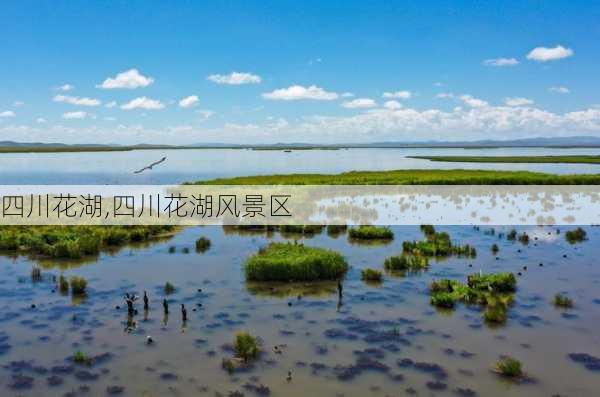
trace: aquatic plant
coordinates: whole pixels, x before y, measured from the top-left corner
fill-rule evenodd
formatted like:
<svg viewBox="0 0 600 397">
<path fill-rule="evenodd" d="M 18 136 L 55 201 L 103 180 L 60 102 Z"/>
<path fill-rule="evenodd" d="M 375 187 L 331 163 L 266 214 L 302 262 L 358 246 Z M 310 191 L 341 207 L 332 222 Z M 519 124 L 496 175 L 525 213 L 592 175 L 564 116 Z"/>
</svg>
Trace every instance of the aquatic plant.
<svg viewBox="0 0 600 397">
<path fill-rule="evenodd" d="M 176 248 L 175 246 L 171 246 L 168 248 L 168 252 L 171 254 L 176 252 Z"/>
<path fill-rule="evenodd" d="M 196 252 L 202 253 L 207 251 L 210 247 L 211 246 L 211 242 L 208 238 L 204 237 L 200 237 L 195 243 Z"/>
<path fill-rule="evenodd" d="M 190 251 L 189 247 L 185 247 L 182 249 L 182 253 L 187 254 L 189 254 Z"/>
<path fill-rule="evenodd" d="M 448 292 L 440 292 L 433 294 L 430 298 L 430 303 L 434 306 L 442 308 L 454 308 L 455 304 L 457 300 L 454 295 Z"/>
<path fill-rule="evenodd" d="M 295 225 L 289 224 L 291 225 L 281 225 L 277 227 L 281 234 L 296 234 L 301 235 L 310 236 L 321 233 L 325 227 L 324 225 Z"/>
<path fill-rule="evenodd" d="M 373 226 L 367 225 L 362 225 L 358 227 L 350 228 L 348 232 L 350 238 L 357 240 L 392 240 L 394 237 L 394 235 L 390 228 L 386 227 Z"/>
<path fill-rule="evenodd" d="M 423 234 L 428 237 L 428 236 L 432 236 L 436 233 L 435 229 L 433 225 L 420 225 L 420 229 Z"/>
<path fill-rule="evenodd" d="M 493 244 L 491 248 L 491 250 L 493 254 L 497 254 L 499 252 L 499 248 L 497 244 Z"/>
<path fill-rule="evenodd" d="M 487 290 L 495 292 L 515 292 L 517 280 L 513 273 L 492 273 L 490 274 L 475 274 L 468 276 L 467 283 L 470 288 L 481 291 L 485 291 Z"/>
<path fill-rule="evenodd" d="M 561 294 L 556 294 L 554 297 L 553 302 L 556 307 L 565 308 L 569 308 L 573 307 L 574 303 L 572 299 L 565 295 Z"/>
<path fill-rule="evenodd" d="M 580 227 L 577 228 L 577 229 L 565 232 L 565 236 L 566 240 L 571 244 L 575 244 L 576 243 L 581 242 L 587 239 L 587 234 L 585 230 Z"/>
<path fill-rule="evenodd" d="M 444 232 L 435 232 L 434 227 L 426 227 L 424 232 L 426 239 L 419 241 L 403 241 L 403 251 L 410 254 L 421 255 L 429 257 L 454 255 L 470 257 L 476 257 L 476 249 L 468 244 L 462 245 L 453 245 L 450 238 L 449 234 Z"/>
<path fill-rule="evenodd" d="M 59 280 L 58 287 L 60 292 L 64 294 L 67 293 L 68 293 L 69 288 L 69 284 L 65 276 L 61 274 L 59 278 Z"/>
<path fill-rule="evenodd" d="M 83 295 L 86 293 L 87 283 L 86 279 L 82 277 L 74 276 L 70 278 L 70 281 L 71 291 L 73 295 Z"/>
<path fill-rule="evenodd" d="M 374 269 L 368 268 L 361 270 L 361 280 L 369 282 L 379 282 L 383 281 L 383 275 L 381 271 Z"/>
<path fill-rule="evenodd" d="M 507 233 L 506 238 L 507 236 L 507 240 L 512 241 L 516 240 L 517 235 L 517 231 L 515 229 L 511 229 L 511 231 Z"/>
<path fill-rule="evenodd" d="M 523 376 L 522 365 L 520 361 L 516 359 L 509 357 L 505 357 L 498 361 L 495 366 L 496 371 L 503 376 L 511 378 L 515 378 Z"/>
<path fill-rule="evenodd" d="M 394 256 L 387 258 L 384 262 L 384 268 L 388 271 L 396 271 L 417 270 L 426 269 L 428 266 L 428 258 L 420 255 L 408 255 L 404 254 L 402 255 Z"/>
<path fill-rule="evenodd" d="M 235 369 L 235 365 L 232 359 L 228 358 L 223 358 L 222 363 L 222 368 L 224 369 L 231 374 L 232 373 L 233 373 Z"/>
<path fill-rule="evenodd" d="M 175 291 L 175 287 L 171 282 L 167 281 L 164 286 L 164 293 L 168 295 L 174 293 Z"/>
<path fill-rule="evenodd" d="M 343 256 L 336 252 L 324 248 L 308 247 L 302 244 L 286 243 L 272 243 L 247 259 L 244 268 L 247 281 L 301 281 L 334 280 L 341 278 L 347 270 L 348 266 Z"/>
<path fill-rule="evenodd" d="M 500 305 L 488 306 L 485 311 L 483 316 L 486 323 L 491 324 L 504 324 L 507 319 L 507 307 Z"/>
<path fill-rule="evenodd" d="M 73 356 L 73 360 L 75 363 L 84 364 L 88 362 L 89 362 L 89 358 L 86 355 L 86 354 L 79 350 L 75 352 Z"/>
<path fill-rule="evenodd" d="M 236 334 L 234 344 L 234 348 L 235 356 L 242 359 L 247 362 L 258 357 L 260 350 L 257 339 L 249 334 L 248 332 L 240 332 Z"/>
<path fill-rule="evenodd" d="M 528 244 L 530 239 L 529 235 L 525 232 L 521 234 L 518 237 L 519 242 L 523 243 L 522 244 L 526 245 Z"/>
<path fill-rule="evenodd" d="M 331 237 L 336 237 L 346 232 L 348 228 L 347 225 L 328 225 L 327 228 L 327 234 Z"/>
<path fill-rule="evenodd" d="M 42 280 L 42 275 L 41 270 L 39 267 L 35 266 L 31 268 L 31 279 L 34 283 L 38 282 Z"/>
</svg>

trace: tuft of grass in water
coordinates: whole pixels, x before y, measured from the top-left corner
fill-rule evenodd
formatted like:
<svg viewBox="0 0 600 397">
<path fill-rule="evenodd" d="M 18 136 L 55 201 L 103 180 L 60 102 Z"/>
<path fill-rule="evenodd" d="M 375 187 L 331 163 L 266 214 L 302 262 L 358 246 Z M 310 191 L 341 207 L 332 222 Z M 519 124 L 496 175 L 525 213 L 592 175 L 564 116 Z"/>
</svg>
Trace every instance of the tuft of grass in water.
<svg viewBox="0 0 600 397">
<path fill-rule="evenodd" d="M 434 257 L 454 255 L 469 257 L 476 257 L 476 249 L 468 244 L 462 245 L 454 245 L 451 240 L 449 234 L 444 232 L 436 232 L 434 227 L 430 225 L 422 225 L 421 229 L 425 235 L 426 239 L 421 241 L 403 241 L 403 251 L 408 254 L 421 255 L 428 257 Z"/>
<path fill-rule="evenodd" d="M 40 282 L 42 279 L 42 275 L 41 270 L 39 267 L 35 266 L 31 269 L 31 279 L 33 283 Z"/>
<path fill-rule="evenodd" d="M 497 254 L 499 252 L 499 248 L 497 244 L 494 243 L 491 248 L 491 250 L 493 254 Z"/>
<path fill-rule="evenodd" d="M 190 251 L 189 247 L 185 247 L 182 249 L 182 253 L 187 254 L 189 254 Z"/>
<path fill-rule="evenodd" d="M 205 252 L 209 249 L 211 245 L 211 241 L 208 238 L 204 237 L 200 237 L 195 243 L 196 252 L 200 253 L 204 253 Z"/>
<path fill-rule="evenodd" d="M 64 294 L 68 293 L 69 288 L 69 284 L 68 281 L 65 276 L 61 274 L 59 278 L 59 280 L 58 287 L 60 292 Z"/>
<path fill-rule="evenodd" d="M 277 227 L 281 234 L 286 235 L 294 234 L 307 236 L 311 236 L 322 233 L 325 226 L 321 225 L 280 225 Z"/>
<path fill-rule="evenodd" d="M 247 362 L 254 359 L 258 357 L 260 350 L 257 338 L 254 337 L 247 332 L 240 332 L 236 334 L 234 344 L 234 348 L 235 356 Z"/>
<path fill-rule="evenodd" d="M 394 235 L 390 228 L 386 227 L 382 227 L 365 225 L 360 226 L 355 228 L 350 228 L 348 232 L 350 238 L 357 240 L 392 240 L 394 237 Z"/>
<path fill-rule="evenodd" d="M 84 295 L 86 292 L 87 285 L 87 281 L 82 277 L 73 276 L 70 280 L 71 291 L 73 295 Z"/>
<path fill-rule="evenodd" d="M 521 234 L 518 237 L 519 242 L 520 242 L 525 245 L 529 244 L 530 239 L 529 235 L 525 232 Z"/>
<path fill-rule="evenodd" d="M 167 281 L 164 286 L 164 293 L 168 295 L 174 293 L 175 291 L 175 287 L 171 282 Z"/>
<path fill-rule="evenodd" d="M 215 179 L 207 181 L 199 181 L 192 184 L 235 185 L 563 185 L 600 184 L 600 174 L 576 175 L 560 175 L 522 171 L 461 170 L 430 170 L 358 171 L 346 172 L 338 174 L 300 174 L 253 176 Z"/>
<path fill-rule="evenodd" d="M 175 253 L 176 252 L 176 248 L 175 246 L 171 246 L 168 248 L 168 252 L 171 254 Z"/>
<path fill-rule="evenodd" d="M 173 226 L 112 226 L 1 226 L 0 231 L 0 250 L 54 258 L 77 259 L 87 256 L 97 255 L 101 250 L 125 245 L 131 242 L 145 241 L 174 230 Z"/>
<path fill-rule="evenodd" d="M 347 225 L 328 225 L 327 228 L 327 232 L 328 236 L 333 237 L 337 237 L 342 234 L 346 233 L 348 228 Z"/>
<path fill-rule="evenodd" d="M 368 268 L 361 270 L 361 280 L 368 282 L 382 282 L 383 280 L 383 275 L 381 271 L 374 269 Z"/>
<path fill-rule="evenodd" d="M 73 356 L 73 361 L 76 363 L 80 364 L 84 364 L 89 362 L 89 358 L 86 355 L 86 354 L 79 350 L 75 352 Z"/>
<path fill-rule="evenodd" d="M 388 271 L 395 271 L 420 270 L 428 268 L 428 258 L 420 255 L 410 255 L 402 254 L 404 255 L 393 256 L 386 259 L 384 263 L 384 268 Z"/>
<path fill-rule="evenodd" d="M 569 308 L 573 307 L 574 303 L 572 299 L 565 295 L 560 294 L 556 294 L 554 297 L 553 302 L 556 307 L 565 308 Z"/>
<path fill-rule="evenodd" d="M 497 362 L 495 366 L 496 371 L 502 375 L 506 377 L 513 378 L 517 378 L 523 376 L 522 364 L 519 360 L 509 357 L 505 357 Z"/>
<path fill-rule="evenodd" d="M 513 273 L 493 273 L 491 274 L 475 274 L 468 276 L 467 283 L 470 288 L 480 291 L 501 292 L 503 293 L 508 292 L 515 292 L 517 280 Z"/>
<path fill-rule="evenodd" d="M 517 231 L 515 229 L 511 229 L 509 233 L 507 233 L 506 238 L 507 236 L 507 240 L 511 241 L 515 241 L 517 236 Z"/>
<path fill-rule="evenodd" d="M 575 244 L 576 243 L 581 242 L 587 239 L 587 234 L 585 230 L 580 227 L 577 228 L 577 229 L 565 232 L 565 236 L 566 240 L 571 244 Z"/>
<path fill-rule="evenodd" d="M 340 278 L 346 273 L 348 266 L 343 256 L 336 252 L 323 248 L 309 247 L 295 243 L 272 243 L 247 259 L 244 268 L 247 281 L 282 281 L 286 282 L 297 281 L 336 280 Z"/>
</svg>

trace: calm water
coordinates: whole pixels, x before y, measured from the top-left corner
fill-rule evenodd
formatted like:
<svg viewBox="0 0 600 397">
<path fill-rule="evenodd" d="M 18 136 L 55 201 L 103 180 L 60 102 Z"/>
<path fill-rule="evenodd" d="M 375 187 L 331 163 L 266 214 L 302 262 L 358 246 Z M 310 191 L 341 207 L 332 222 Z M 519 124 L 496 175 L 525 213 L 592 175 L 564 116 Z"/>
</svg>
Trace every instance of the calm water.
<svg viewBox="0 0 600 397">
<path fill-rule="evenodd" d="M 427 160 L 411 159 L 405 156 L 426 155 L 541 155 L 600 154 L 600 149 L 507 148 L 503 149 L 359 149 L 337 150 L 302 150 L 289 153 L 272 150 L 265 151 L 220 149 L 216 150 L 148 150 L 124 152 L 72 153 L 32 153 L 0 154 L 0 184 L 172 184 L 190 181 L 226 177 L 281 173 L 336 173 L 354 170 L 428 169 L 479 169 L 526 170 L 561 174 L 570 173 L 600 173 L 600 165 L 570 164 L 488 164 L 432 162 Z M 137 175 L 132 172 L 162 158 L 167 156 L 167 161 L 159 165 L 155 169 Z"/>
<path fill-rule="evenodd" d="M 365 267 L 382 268 L 385 257 L 401 252 L 402 241 L 423 238 L 418 227 L 394 227 L 395 241 L 380 246 L 350 244 L 344 234 L 336 239 L 323 234 L 304 240 L 304 244 L 327 247 L 340 251 L 352 265 L 345 281 L 343 305 L 338 309 L 335 285 L 299 286 L 294 290 L 259 288 L 245 283 L 241 267 L 244 259 L 272 240 L 281 240 L 281 235 L 226 234 L 221 227 L 186 228 L 171 239 L 139 248 L 126 248 L 88 263 L 43 262 L 43 282 L 32 283 L 30 272 L 35 263 L 27 258 L 0 257 L 0 395 L 62 395 L 73 390 L 75 395 L 106 395 L 108 386 L 125 386 L 123 394 L 152 396 L 225 395 L 238 390 L 248 396 L 257 396 L 251 387 L 264 384 L 274 396 L 326 396 L 405 395 L 415 390 L 420 395 L 454 395 L 458 388 L 466 395 L 505 396 L 596 395 L 600 385 L 600 373 L 571 360 L 568 353 L 586 353 L 600 358 L 600 271 L 597 266 L 600 235 L 599 228 L 587 228 L 589 241 L 571 246 L 555 228 L 519 228 L 533 237 L 528 247 L 469 227 L 438 228 L 449 233 L 456 242 L 475 244 L 479 252 L 476 259 L 453 258 L 431 263 L 428 271 L 403 277 L 387 276 L 381 286 L 371 286 L 360 281 L 360 270 Z M 479 271 L 519 271 L 518 291 L 506 325 L 492 328 L 484 324 L 479 308 L 460 305 L 452 312 L 438 312 L 429 305 L 427 286 L 432 279 L 447 277 L 463 281 L 468 274 Z M 230 375 L 220 367 L 223 358 L 232 356 L 228 346 L 239 329 L 261 337 L 265 354 L 251 371 Z M 55 286 L 50 277 L 62 274 L 85 276 L 89 282 L 89 296 L 80 303 L 53 291 Z M 532 381 L 520 384 L 504 380 L 490 370 L 502 354 L 519 358 Z M 126 332 L 127 314 L 123 299 L 124 292 L 142 293 L 143 289 L 150 293 L 150 311 L 145 315 L 140 304 L 134 330 Z M 73 365 L 68 359 L 77 349 L 94 356 L 110 353 L 92 367 Z M 340 377 L 341 367 L 354 365 L 362 354 L 378 362 L 368 369 L 354 367 L 353 378 Z M 176 293 L 169 296 L 171 314 L 166 320 L 161 309 L 162 287 L 167 280 L 176 285 Z M 550 303 L 554 293 L 566 293 L 576 301 L 574 309 L 558 310 Z M 438 364 L 442 369 L 434 373 L 397 365 L 405 357 L 417 362 Z M 204 254 L 194 253 L 194 242 L 201 234 L 211 239 L 212 247 Z M 184 326 L 177 306 L 186 303 L 189 319 Z M 498 261 L 489 251 L 493 242 L 500 246 Z M 13 389 L 16 379 L 29 384 L 31 388 Z M 145 343 L 147 334 L 156 341 L 152 346 Z M 169 246 L 175 246 L 177 253 L 169 254 Z M 291 370 L 292 380 L 285 380 Z"/>
</svg>

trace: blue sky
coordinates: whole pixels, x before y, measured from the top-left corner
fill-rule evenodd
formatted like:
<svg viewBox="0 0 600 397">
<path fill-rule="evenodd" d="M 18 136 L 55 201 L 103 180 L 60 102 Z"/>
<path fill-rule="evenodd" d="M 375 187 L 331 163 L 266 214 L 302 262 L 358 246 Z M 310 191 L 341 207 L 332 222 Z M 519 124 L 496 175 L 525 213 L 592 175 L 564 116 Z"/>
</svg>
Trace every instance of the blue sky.
<svg viewBox="0 0 600 397">
<path fill-rule="evenodd" d="M 502 139 L 523 137 L 585 135 L 600 136 L 600 108 L 598 66 L 600 55 L 600 3 L 585 1 L 530 1 L 508 2 L 452 1 L 345 1 L 177 2 L 131 1 L 94 2 L 72 1 L 12 1 L 4 3 L 0 21 L 2 60 L 0 64 L 0 140 L 88 143 L 301 142 L 344 142 Z"/>
</svg>

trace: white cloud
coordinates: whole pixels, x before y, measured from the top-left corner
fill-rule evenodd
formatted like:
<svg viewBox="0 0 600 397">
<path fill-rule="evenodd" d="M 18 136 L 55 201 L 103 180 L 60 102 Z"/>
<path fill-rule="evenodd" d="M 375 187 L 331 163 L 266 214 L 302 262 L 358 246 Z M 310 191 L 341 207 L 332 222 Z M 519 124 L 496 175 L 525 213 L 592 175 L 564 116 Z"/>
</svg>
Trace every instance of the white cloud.
<svg viewBox="0 0 600 397">
<path fill-rule="evenodd" d="M 16 100 L 18 101 L 13 102 L 13 106 L 16 107 L 21 107 L 25 105 L 26 104 L 22 101 Z"/>
<path fill-rule="evenodd" d="M 65 84 L 56 88 L 56 90 L 60 91 L 64 91 L 64 92 L 73 90 L 75 87 L 73 85 L 69 84 Z"/>
<path fill-rule="evenodd" d="M 377 105 L 373 99 L 367 98 L 358 98 L 353 100 L 344 102 L 341 105 L 342 107 L 350 109 L 358 109 L 371 108 L 377 106 Z"/>
<path fill-rule="evenodd" d="M 512 107 L 530 105 L 534 104 L 534 101 L 526 98 L 518 97 L 507 97 L 504 102 L 507 106 L 511 106 Z"/>
<path fill-rule="evenodd" d="M 340 93 L 340 97 L 344 98 L 348 98 L 356 96 L 354 95 L 356 94 L 349 92 L 345 92 L 341 94 Z"/>
<path fill-rule="evenodd" d="M 321 88 L 314 85 L 308 87 L 304 87 L 299 85 L 294 85 L 287 88 L 279 89 L 273 91 L 269 93 L 263 93 L 261 97 L 271 100 L 282 100 L 286 101 L 299 100 L 334 100 L 338 98 L 338 94 L 334 92 L 328 92 Z"/>
<path fill-rule="evenodd" d="M 510 66 L 514 66 L 520 63 L 519 62 L 518 60 L 514 58 L 496 58 L 492 59 L 487 59 L 482 62 L 486 66 L 501 67 Z"/>
<path fill-rule="evenodd" d="M 11 118 L 16 116 L 15 112 L 10 110 L 8 111 L 4 111 L 0 112 L 0 118 Z"/>
<path fill-rule="evenodd" d="M 47 122 L 47 120 L 41 117 L 40 117 L 36 119 L 36 121 L 38 124 L 42 124 Z"/>
<path fill-rule="evenodd" d="M 404 91 L 390 92 L 385 92 L 383 95 L 384 98 L 389 98 L 404 99 L 408 99 L 412 97 L 412 93 L 410 91 L 402 90 Z"/>
<path fill-rule="evenodd" d="M 81 111 L 76 111 L 72 112 L 68 112 L 64 113 L 62 117 L 65 119 L 82 119 L 86 118 L 89 114 L 87 112 Z"/>
<path fill-rule="evenodd" d="M 384 106 L 385 108 L 390 110 L 394 110 L 402 108 L 403 106 L 401 103 L 395 100 L 385 101 Z"/>
<path fill-rule="evenodd" d="M 201 117 L 202 121 L 204 121 L 208 119 L 214 115 L 214 111 L 206 109 L 201 109 L 196 111 Z"/>
<path fill-rule="evenodd" d="M 160 102 L 160 101 L 148 98 L 144 96 L 145 97 L 139 97 L 132 100 L 125 104 L 121 105 L 121 109 L 126 110 L 138 109 L 155 110 L 162 109 L 166 106 Z"/>
<path fill-rule="evenodd" d="M 182 98 L 179 102 L 179 106 L 183 108 L 189 108 L 194 106 L 198 103 L 199 99 L 198 96 L 195 95 Z"/>
<path fill-rule="evenodd" d="M 551 92 L 563 94 L 567 94 L 570 93 L 570 89 L 564 86 L 552 86 L 554 87 L 550 87 L 549 90 Z"/>
<path fill-rule="evenodd" d="M 251 84 L 259 84 L 262 80 L 260 76 L 249 73 L 237 72 L 233 72 L 227 75 L 217 74 L 209 75 L 207 78 L 208 80 L 218 84 L 236 85 Z"/>
<path fill-rule="evenodd" d="M 570 48 L 566 48 L 560 45 L 556 45 L 558 46 L 552 48 L 544 47 L 537 47 L 535 48 L 527 54 L 527 59 L 536 61 L 540 62 L 544 62 L 557 60 L 569 57 L 575 53 Z"/>
<path fill-rule="evenodd" d="M 463 102 L 469 106 L 474 107 L 472 108 L 487 107 L 489 103 L 485 101 L 477 98 L 475 98 L 470 95 L 464 95 L 460 96 L 460 98 Z"/>
<path fill-rule="evenodd" d="M 101 105 L 101 101 L 97 99 L 85 97 L 80 97 L 68 96 L 60 94 L 53 97 L 53 101 L 66 103 L 74 105 L 83 106 L 97 106 Z"/>
<path fill-rule="evenodd" d="M 454 94 L 450 93 L 449 93 L 443 92 L 445 93 L 438 93 L 436 96 L 436 98 L 446 99 L 447 98 L 454 98 Z"/>
<path fill-rule="evenodd" d="M 105 79 L 103 83 L 96 86 L 97 88 L 110 89 L 133 89 L 141 87 L 146 87 L 150 85 L 154 82 L 153 78 L 144 76 L 136 69 L 131 69 L 118 74 L 114 78 L 110 78 Z"/>
<path fill-rule="evenodd" d="M 117 102 L 115 101 L 111 101 L 105 104 L 106 109 L 107 108 L 112 108 L 116 106 L 117 104 Z"/>
</svg>

